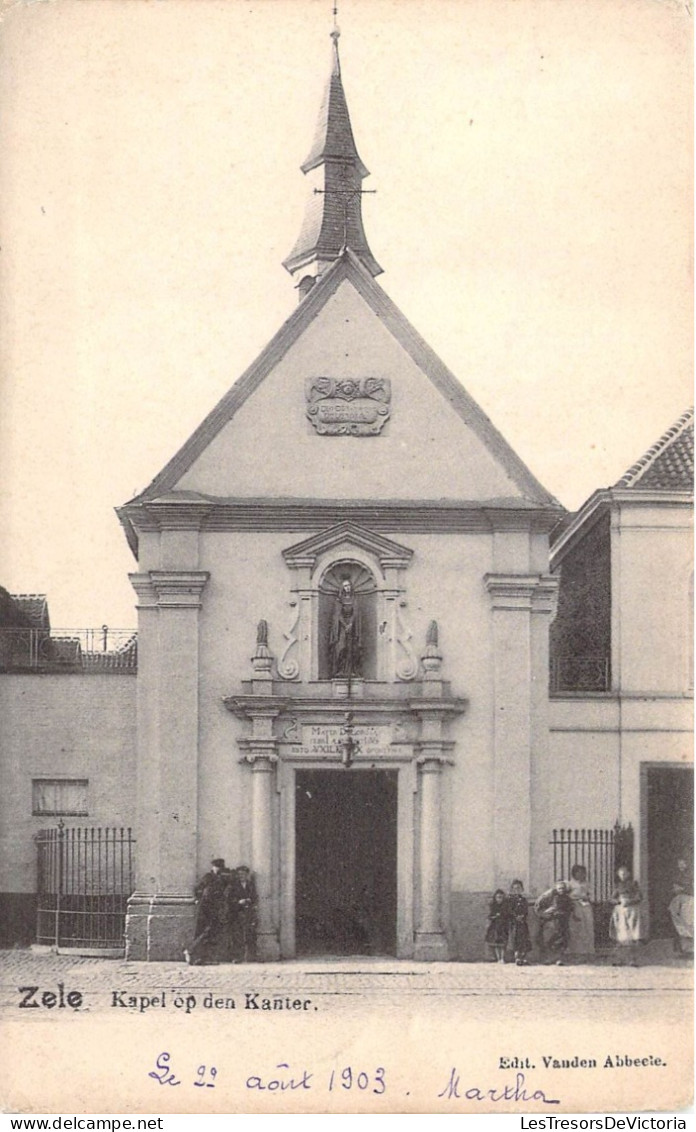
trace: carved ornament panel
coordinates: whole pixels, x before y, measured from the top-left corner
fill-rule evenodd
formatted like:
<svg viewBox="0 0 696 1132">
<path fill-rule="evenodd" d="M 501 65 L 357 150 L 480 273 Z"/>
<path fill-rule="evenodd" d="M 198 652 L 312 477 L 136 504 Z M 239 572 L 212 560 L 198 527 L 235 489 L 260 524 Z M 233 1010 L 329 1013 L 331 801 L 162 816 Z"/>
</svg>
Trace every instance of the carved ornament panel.
<svg viewBox="0 0 696 1132">
<path fill-rule="evenodd" d="M 391 404 L 391 381 L 386 378 L 369 377 L 360 379 L 336 379 L 328 377 L 315 377 L 307 380 L 305 386 L 306 414 L 316 431 L 322 435 L 337 435 L 370 436 L 379 434 L 390 416 Z"/>
</svg>

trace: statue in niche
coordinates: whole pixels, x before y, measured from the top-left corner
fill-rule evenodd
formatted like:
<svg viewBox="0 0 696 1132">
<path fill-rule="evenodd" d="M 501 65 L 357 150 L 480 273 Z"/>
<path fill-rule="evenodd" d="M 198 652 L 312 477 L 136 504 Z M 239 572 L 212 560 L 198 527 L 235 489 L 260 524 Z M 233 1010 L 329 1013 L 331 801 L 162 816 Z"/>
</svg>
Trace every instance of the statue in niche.
<svg viewBox="0 0 696 1132">
<path fill-rule="evenodd" d="M 331 623 L 329 641 L 329 661 L 331 678 L 361 676 L 361 632 L 358 600 L 351 579 L 344 575 L 335 598 L 335 604 Z"/>
</svg>

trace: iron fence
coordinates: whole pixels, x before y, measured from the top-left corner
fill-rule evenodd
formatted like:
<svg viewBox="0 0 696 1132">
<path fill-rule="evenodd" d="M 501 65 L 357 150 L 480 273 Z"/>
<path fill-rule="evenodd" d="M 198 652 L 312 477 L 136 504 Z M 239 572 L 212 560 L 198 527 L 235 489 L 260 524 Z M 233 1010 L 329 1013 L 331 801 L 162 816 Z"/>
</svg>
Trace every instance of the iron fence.
<svg viewBox="0 0 696 1132">
<path fill-rule="evenodd" d="M 0 671 L 86 672 L 91 673 L 133 673 L 137 671 L 137 633 L 129 629 L 113 629 L 105 625 L 99 628 L 74 629 L 0 628 Z"/>
<path fill-rule="evenodd" d="M 568 880 L 574 865 L 582 865 L 587 871 L 587 879 L 594 911 L 595 941 L 597 947 L 606 947 L 609 942 L 609 923 L 612 907 L 610 899 L 615 883 L 616 870 L 623 864 L 632 870 L 633 860 L 633 830 L 631 825 L 623 826 L 617 823 L 612 828 L 598 829 L 553 829 L 550 844 L 553 851 L 553 881 Z"/>
<path fill-rule="evenodd" d="M 37 899 L 37 943 L 57 946 L 90 949 L 114 949 L 123 947 L 127 902 L 134 889 L 134 840 L 130 827 L 65 827 L 60 823 L 56 828 L 40 830 L 36 837 L 38 854 Z"/>
<path fill-rule="evenodd" d="M 553 881 L 569 880 L 572 867 L 577 864 L 586 867 L 593 902 L 599 903 L 608 901 L 614 885 L 615 867 L 615 829 L 554 829 L 551 842 L 553 850 Z"/>
</svg>

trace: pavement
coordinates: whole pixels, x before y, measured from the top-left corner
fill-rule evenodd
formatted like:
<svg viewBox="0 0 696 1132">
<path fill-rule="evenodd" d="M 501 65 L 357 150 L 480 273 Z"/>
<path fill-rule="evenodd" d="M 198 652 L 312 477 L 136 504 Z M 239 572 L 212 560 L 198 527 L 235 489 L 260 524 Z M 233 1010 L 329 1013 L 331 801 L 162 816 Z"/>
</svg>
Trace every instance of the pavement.
<svg viewBox="0 0 696 1132">
<path fill-rule="evenodd" d="M 499 1111 L 539 1111 L 538 1098 L 551 1097 L 556 1112 L 676 1110 L 689 1103 L 692 1079 L 692 962 L 674 958 L 668 948 L 641 947 L 642 967 L 614 967 L 603 956 L 591 964 L 514 966 L 482 962 L 424 963 L 371 956 L 193 967 L 181 962 L 144 963 L 19 949 L 0 953 L 0 1017 L 3 1039 L 4 1108 L 10 1112 L 168 1113 L 285 1111 L 299 1113 L 489 1111 L 494 1101 Z M 215 1066 L 215 1089 L 204 1093 L 200 1073 Z M 546 1068 L 551 1058 L 568 1058 L 569 1068 Z M 161 1089 L 170 1068 L 180 1089 Z M 639 1057 L 651 1062 L 648 1069 L 623 1068 Z M 357 1093 L 344 1078 L 358 1068 Z M 608 1054 L 620 1068 L 605 1068 Z M 287 1089 L 280 1101 L 270 1089 Z M 594 1057 L 598 1070 L 583 1070 Z"/>
<path fill-rule="evenodd" d="M 163 990 L 242 994 L 251 989 L 258 993 L 339 997 L 363 996 L 392 998 L 504 996 L 555 997 L 559 994 L 603 997 L 629 994 L 633 997 L 689 997 L 693 983 L 693 960 L 675 958 L 667 949 L 648 946 L 641 953 L 640 967 L 614 967 L 606 957 L 589 964 L 504 966 L 494 963 L 425 963 L 376 957 L 312 958 L 268 964 L 229 964 L 189 967 L 183 962 L 144 963 L 20 949 L 0 951 L 0 1010 L 18 1006 L 18 988 L 33 985 L 51 988 L 59 984 L 80 987 L 86 1009 L 96 1010 L 110 1006 L 114 989 L 127 995 L 151 995 Z"/>
</svg>

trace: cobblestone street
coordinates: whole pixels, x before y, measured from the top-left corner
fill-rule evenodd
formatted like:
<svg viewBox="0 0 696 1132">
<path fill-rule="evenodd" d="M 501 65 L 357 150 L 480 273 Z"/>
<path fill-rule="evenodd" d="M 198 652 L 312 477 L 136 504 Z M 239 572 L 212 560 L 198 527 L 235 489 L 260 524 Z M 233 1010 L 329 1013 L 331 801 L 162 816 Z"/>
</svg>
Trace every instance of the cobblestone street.
<svg viewBox="0 0 696 1132">
<path fill-rule="evenodd" d="M 327 996 L 430 997 L 532 996 L 538 999 L 566 995 L 607 997 L 629 995 L 649 999 L 659 995 L 682 999 L 690 994 L 692 983 L 692 962 L 659 954 L 659 962 L 651 961 L 650 947 L 645 949 L 645 964 L 637 968 L 616 968 L 603 958 L 590 965 L 516 967 L 491 963 L 418 963 L 369 957 L 330 959 L 308 959 L 270 964 L 250 964 L 189 967 L 183 962 L 141 963 L 21 950 L 0 952 L 0 1009 L 17 1004 L 18 986 L 61 982 L 78 984 L 84 995 L 84 1008 L 93 1010 L 108 1006 L 113 988 L 128 994 L 155 994 L 163 989 L 200 990 L 235 993 L 251 990 L 275 994 Z"/>
<path fill-rule="evenodd" d="M 454 1096 L 457 1111 L 475 1111 L 447 1081 L 461 1078 L 470 1087 L 491 1089 L 504 1100 L 499 1111 L 514 1111 L 516 1089 L 541 1090 L 564 1112 L 617 1107 L 664 1107 L 688 1103 L 691 1087 L 691 965 L 645 947 L 642 967 L 617 969 L 601 958 L 593 965 L 515 967 L 488 963 L 418 963 L 379 958 L 311 959 L 282 963 L 189 967 L 182 963 L 140 963 L 22 950 L 0 952 L 0 999 L 5 1057 L 6 1106 L 10 1111 L 219 1112 L 279 1111 L 273 1093 L 250 1090 L 249 1082 L 271 1081 L 284 1072 L 296 1081 L 311 1080 L 311 1089 L 288 1092 L 282 1103 L 295 1112 L 395 1111 L 446 1112 Z M 169 1092 L 157 1083 L 162 1057 L 184 1083 Z M 370 1083 L 370 1094 L 344 1093 L 346 1072 Z M 216 1067 L 215 1089 L 198 1089 L 200 1074 L 210 1065 Z M 595 1058 L 592 1082 L 571 1065 L 588 1065 Z M 547 1069 L 553 1058 L 567 1058 L 570 1068 Z M 645 1059 L 646 1069 L 635 1070 L 636 1059 Z"/>
</svg>

